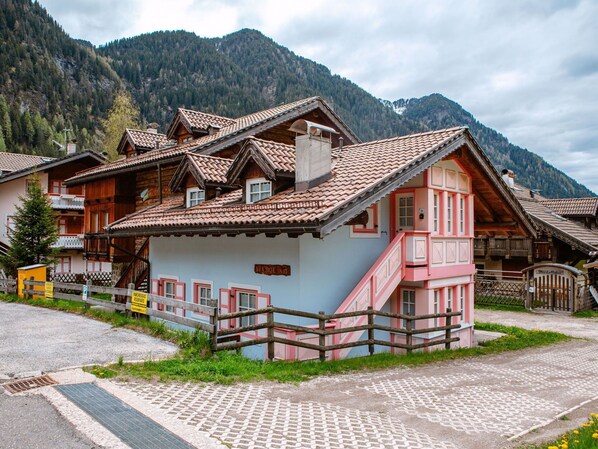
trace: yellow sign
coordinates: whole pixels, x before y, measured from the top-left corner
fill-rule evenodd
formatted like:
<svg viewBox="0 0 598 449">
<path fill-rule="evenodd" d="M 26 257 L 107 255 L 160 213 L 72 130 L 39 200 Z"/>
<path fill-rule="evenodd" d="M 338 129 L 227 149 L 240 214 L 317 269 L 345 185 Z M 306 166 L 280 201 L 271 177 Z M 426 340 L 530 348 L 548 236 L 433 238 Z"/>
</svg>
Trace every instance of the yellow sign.
<svg viewBox="0 0 598 449">
<path fill-rule="evenodd" d="M 147 308 L 148 307 L 139 305 L 133 304 L 131 304 L 131 312 L 134 312 L 143 314 L 147 314 Z"/>
<path fill-rule="evenodd" d="M 54 285 L 53 287 L 53 282 L 45 282 L 45 299 L 53 299 L 53 291 Z"/>
<path fill-rule="evenodd" d="M 131 297 L 131 312 L 134 312 L 143 314 L 147 314 L 147 308 L 148 294 L 144 292 L 137 291 L 133 291 Z"/>
</svg>

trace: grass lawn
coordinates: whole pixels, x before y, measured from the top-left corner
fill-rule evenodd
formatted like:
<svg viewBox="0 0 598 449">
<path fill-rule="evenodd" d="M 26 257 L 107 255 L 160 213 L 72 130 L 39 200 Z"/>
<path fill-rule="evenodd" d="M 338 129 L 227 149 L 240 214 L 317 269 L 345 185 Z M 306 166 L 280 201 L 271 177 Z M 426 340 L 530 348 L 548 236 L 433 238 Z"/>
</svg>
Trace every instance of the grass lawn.
<svg viewBox="0 0 598 449">
<path fill-rule="evenodd" d="M 201 334 L 190 336 L 189 340 L 183 342 L 180 354 L 175 358 L 159 361 L 149 361 L 139 364 L 125 364 L 119 363 L 105 367 L 93 367 L 87 370 L 100 377 L 138 378 L 165 381 L 174 380 L 183 381 L 227 383 L 267 380 L 283 382 L 300 382 L 316 376 L 338 374 L 361 370 L 376 370 L 400 366 L 415 366 L 442 361 L 542 346 L 570 340 L 568 336 L 559 333 L 534 330 L 527 330 L 494 324 L 476 323 L 476 329 L 502 332 L 506 335 L 498 339 L 486 342 L 483 347 L 458 349 L 449 351 L 439 350 L 426 353 L 421 352 L 408 355 L 395 355 L 384 353 L 368 356 L 321 363 L 316 361 L 298 362 L 279 361 L 269 362 L 248 359 L 235 352 L 223 352 L 212 355 L 208 355 L 206 337 Z"/>
<path fill-rule="evenodd" d="M 583 423 L 581 427 L 566 433 L 561 437 L 554 441 L 539 445 L 528 445 L 521 448 L 522 449 L 593 449 L 598 448 L 598 413 L 592 413 L 587 422 Z"/>
<path fill-rule="evenodd" d="M 475 309 L 482 309 L 502 311 L 508 311 L 528 313 L 534 313 L 527 309 L 523 306 L 511 305 L 491 305 L 479 304 L 475 304 Z"/>
<path fill-rule="evenodd" d="M 583 311 L 579 311 L 574 313 L 573 316 L 581 318 L 598 318 L 598 310 L 585 310 Z"/>
</svg>

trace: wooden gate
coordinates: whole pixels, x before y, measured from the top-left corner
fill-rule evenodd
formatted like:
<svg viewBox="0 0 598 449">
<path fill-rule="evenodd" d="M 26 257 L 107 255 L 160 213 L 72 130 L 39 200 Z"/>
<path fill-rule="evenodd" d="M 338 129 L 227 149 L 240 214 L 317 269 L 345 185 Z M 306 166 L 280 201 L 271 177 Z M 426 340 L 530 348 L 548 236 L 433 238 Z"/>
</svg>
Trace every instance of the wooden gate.
<svg viewBox="0 0 598 449">
<path fill-rule="evenodd" d="M 550 263 L 542 263 L 522 270 L 526 275 L 527 296 L 526 305 L 529 308 L 538 308 L 559 311 L 567 311 L 571 312 L 576 311 L 578 283 L 578 279 L 585 277 L 584 273 L 577 269 L 566 265 Z"/>
</svg>

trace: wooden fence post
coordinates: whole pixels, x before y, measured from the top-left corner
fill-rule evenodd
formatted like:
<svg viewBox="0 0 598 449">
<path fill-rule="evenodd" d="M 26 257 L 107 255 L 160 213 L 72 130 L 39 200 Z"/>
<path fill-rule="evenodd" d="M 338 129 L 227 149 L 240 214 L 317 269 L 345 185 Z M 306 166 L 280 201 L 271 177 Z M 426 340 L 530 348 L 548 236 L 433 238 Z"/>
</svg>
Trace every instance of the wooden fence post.
<svg viewBox="0 0 598 449">
<path fill-rule="evenodd" d="M 135 288 L 135 284 L 133 283 L 129 283 L 128 285 L 128 289 L 127 293 L 125 311 L 126 316 L 130 317 L 132 316 L 131 309 L 131 303 L 132 293 Z"/>
<path fill-rule="evenodd" d="M 408 354 L 412 353 L 413 349 L 412 350 L 413 338 L 411 332 L 413 329 L 413 322 L 411 318 L 406 318 L 408 319 L 405 319 L 407 333 L 406 334 L 406 340 L 407 350 L 406 350 Z"/>
<path fill-rule="evenodd" d="M 268 360 L 273 361 L 275 356 L 274 327 L 274 321 L 273 306 L 268 304 L 267 309 L 267 337 L 268 341 L 267 345 L 268 355 Z"/>
<path fill-rule="evenodd" d="M 373 355 L 375 350 L 374 339 L 374 311 L 372 306 L 368 306 L 367 310 L 368 314 L 368 339 L 369 343 L 368 345 L 369 355 L 371 356 Z"/>
<path fill-rule="evenodd" d="M 319 353 L 319 358 L 320 362 L 324 362 L 326 359 L 326 353 L 325 349 L 326 341 L 326 337 L 323 333 L 325 330 L 325 317 L 324 319 L 325 312 L 321 311 L 318 313 L 320 314 L 319 323 L 319 330 L 322 332 L 319 336 L 319 344 L 320 348 Z"/>
<path fill-rule="evenodd" d="M 213 330 L 210 336 L 211 348 L 212 352 L 216 352 L 217 348 L 218 330 L 218 316 L 219 312 L 218 305 L 218 301 L 213 299 L 208 301 L 208 305 L 214 308 L 213 313 L 210 317 L 210 323 L 213 327 Z"/>
<path fill-rule="evenodd" d="M 447 340 L 451 338 L 451 329 L 446 329 L 445 334 L 445 339 L 447 339 Z M 447 326 L 452 324 L 452 317 L 448 316 L 447 316 L 445 321 L 445 325 L 447 325 Z M 450 341 L 446 341 L 448 342 L 445 342 L 445 348 L 446 350 L 450 350 L 451 345 Z M 447 308 L 445 313 L 450 313 L 452 312 L 451 308 Z"/>
</svg>

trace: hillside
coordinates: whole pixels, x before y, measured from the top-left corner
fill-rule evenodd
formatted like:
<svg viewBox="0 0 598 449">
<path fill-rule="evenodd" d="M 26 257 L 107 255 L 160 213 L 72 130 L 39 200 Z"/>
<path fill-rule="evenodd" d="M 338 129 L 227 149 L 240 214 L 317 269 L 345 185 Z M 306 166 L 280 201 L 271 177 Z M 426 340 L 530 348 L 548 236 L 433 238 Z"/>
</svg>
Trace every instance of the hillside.
<svg viewBox="0 0 598 449">
<path fill-rule="evenodd" d="M 595 196 L 593 192 L 548 163 L 539 156 L 527 150 L 511 143 L 502 135 L 496 131 L 481 124 L 472 114 L 465 110 L 457 103 L 439 94 L 434 94 L 420 98 L 408 99 L 400 99 L 393 102 L 382 101 L 390 108 L 403 117 L 413 121 L 419 122 L 432 129 L 440 129 L 455 126 L 468 126 L 471 132 L 481 146 L 498 169 L 507 168 L 515 172 L 517 182 L 529 188 L 536 189 L 544 196 L 552 198 Z"/>
<path fill-rule="evenodd" d="M 500 134 L 484 126 L 457 104 L 437 94 L 417 99 L 382 102 L 352 82 L 332 73 L 324 66 L 297 55 L 257 31 L 244 29 L 221 38 L 207 39 L 185 31 L 157 32 L 119 40 L 97 48 L 86 41 L 70 38 L 39 4 L 26 0 L 0 0 L 0 119 L 0 151 L 18 151 L 47 155 L 58 155 L 57 147 L 52 140 L 63 142 L 65 126 L 79 140 L 79 147 L 101 150 L 99 125 L 111 104 L 116 90 L 122 88 L 131 92 L 140 109 L 145 122 L 158 122 L 163 132 L 177 107 L 185 107 L 232 117 L 237 117 L 260 109 L 314 95 L 321 95 L 364 141 L 456 125 L 468 125 L 497 167 L 508 167 L 516 170 L 519 182 L 542 190 L 542 195 L 558 197 L 591 195 L 590 191 L 550 165 L 533 153 L 511 144 Z"/>
</svg>

